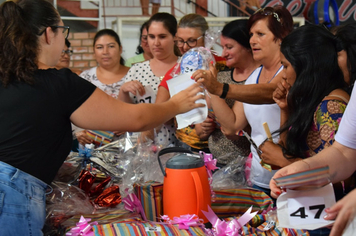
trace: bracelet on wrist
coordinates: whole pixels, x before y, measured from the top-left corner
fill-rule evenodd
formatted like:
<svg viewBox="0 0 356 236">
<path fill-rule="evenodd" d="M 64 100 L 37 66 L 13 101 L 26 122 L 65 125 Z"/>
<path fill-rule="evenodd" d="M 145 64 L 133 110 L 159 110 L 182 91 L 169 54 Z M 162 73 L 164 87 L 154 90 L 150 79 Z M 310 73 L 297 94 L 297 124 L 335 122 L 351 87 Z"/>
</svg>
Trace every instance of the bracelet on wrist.
<svg viewBox="0 0 356 236">
<path fill-rule="evenodd" d="M 229 90 L 229 84 L 225 83 L 223 85 L 223 91 L 221 95 L 220 94 L 220 98 L 225 99 Z"/>
</svg>

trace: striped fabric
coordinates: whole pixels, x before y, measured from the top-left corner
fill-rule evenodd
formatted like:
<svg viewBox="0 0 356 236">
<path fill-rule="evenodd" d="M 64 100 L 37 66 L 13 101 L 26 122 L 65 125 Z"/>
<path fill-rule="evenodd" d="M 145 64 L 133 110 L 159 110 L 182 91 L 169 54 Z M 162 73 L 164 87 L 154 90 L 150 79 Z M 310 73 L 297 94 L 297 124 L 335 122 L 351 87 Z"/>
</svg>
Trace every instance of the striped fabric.
<svg viewBox="0 0 356 236">
<path fill-rule="evenodd" d="M 93 144 L 94 143 L 96 147 L 99 147 L 107 144 L 111 142 L 114 136 L 114 133 L 109 131 L 91 130 L 87 130 L 86 132 L 88 136 L 94 140 Z"/>
<path fill-rule="evenodd" d="M 264 223 L 259 226 L 260 227 L 255 228 L 250 225 L 247 225 L 243 227 L 243 235 L 247 235 L 272 236 L 308 236 L 310 235 L 307 231 L 303 230 L 294 229 L 280 228 L 276 227 L 271 229 L 267 231 L 264 230 L 264 228 L 267 224 L 267 222 Z"/>
<path fill-rule="evenodd" d="M 161 224 L 149 222 L 128 222 L 126 223 L 119 223 L 100 225 L 95 225 L 93 228 L 95 236 L 125 236 L 129 235 L 142 236 L 173 236 L 177 235 L 186 236 L 203 236 L 205 235 L 202 229 L 198 227 L 191 227 L 187 230 L 179 230 L 178 226 L 175 225 Z"/>
<path fill-rule="evenodd" d="M 218 190 L 214 191 L 216 195 L 216 198 L 214 202 L 212 202 L 212 209 L 218 217 L 221 217 L 225 218 L 230 216 L 234 216 L 241 215 L 247 211 L 250 206 L 254 206 L 252 212 L 257 211 L 260 213 L 264 210 L 267 210 L 268 207 L 273 205 L 272 199 L 267 195 L 264 192 L 250 188 L 241 188 L 239 189 L 234 189 Z"/>
<path fill-rule="evenodd" d="M 241 234 L 243 235 L 256 236 L 308 236 L 310 235 L 307 230 L 289 229 L 285 228 L 273 227 L 272 228 L 268 230 L 264 229 L 267 225 L 269 223 L 265 222 L 261 224 L 260 220 L 265 221 L 266 217 L 266 215 L 257 214 L 249 223 L 243 227 Z M 232 221 L 233 217 L 223 219 L 227 222 Z M 256 222 L 260 222 L 258 227 L 253 226 Z"/>
<path fill-rule="evenodd" d="M 143 184 L 134 184 L 133 187 L 136 195 L 141 202 L 148 220 L 153 221 L 159 221 L 159 217 L 163 215 L 163 184 L 161 183 L 156 182 L 152 181 L 150 181 Z"/>
</svg>

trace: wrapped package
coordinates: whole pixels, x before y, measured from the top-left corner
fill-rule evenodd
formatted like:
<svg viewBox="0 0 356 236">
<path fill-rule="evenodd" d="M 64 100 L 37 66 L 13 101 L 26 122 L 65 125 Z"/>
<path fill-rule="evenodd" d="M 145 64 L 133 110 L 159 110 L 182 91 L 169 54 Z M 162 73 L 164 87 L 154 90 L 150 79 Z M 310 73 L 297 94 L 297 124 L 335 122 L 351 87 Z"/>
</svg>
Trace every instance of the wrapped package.
<svg viewBox="0 0 356 236">
<path fill-rule="evenodd" d="M 245 171 L 244 173 L 246 157 L 239 155 L 238 155 L 230 162 L 225 166 L 214 172 L 212 185 L 214 189 L 218 190 L 219 189 L 227 189 L 240 188 L 246 186 Z M 228 155 L 233 155 L 232 153 L 228 153 L 224 155 L 230 156 Z"/>
<path fill-rule="evenodd" d="M 173 78 L 179 75 L 191 73 L 199 69 L 208 70 L 209 68 L 209 64 L 213 63 L 215 65 L 216 61 L 214 56 L 215 52 L 211 50 L 214 44 L 216 43 L 220 36 L 220 32 L 215 32 L 209 29 L 205 34 L 204 38 L 205 46 L 203 47 L 198 47 L 192 48 L 182 55 L 182 56 L 172 71 L 172 76 Z"/>
<path fill-rule="evenodd" d="M 164 184 L 153 181 L 149 181 L 145 183 L 138 183 L 134 184 L 134 191 L 138 199 L 140 200 L 146 215 L 147 219 L 153 221 L 159 221 L 161 215 L 162 217 L 163 213 L 163 185 Z"/>
<path fill-rule="evenodd" d="M 212 31 L 205 32 L 205 47 L 198 47 L 192 48 L 183 54 L 177 64 L 172 71 L 171 75 L 172 79 L 167 80 L 167 83 L 171 97 L 195 83 L 195 81 L 191 79 L 191 75 L 197 70 L 201 69 L 205 70 L 209 69 L 209 65 L 211 64 L 215 65 L 216 62 L 213 54 L 211 50 L 212 47 L 216 42 L 220 34 Z M 207 104 L 205 99 L 200 99 L 195 102 L 197 103 L 201 103 L 206 106 L 197 108 L 190 111 L 176 116 L 177 125 L 177 129 L 182 129 L 188 127 L 189 125 L 201 123 L 205 120 L 208 114 Z"/>
<path fill-rule="evenodd" d="M 45 227 L 46 231 L 57 231 L 60 227 L 62 222 L 75 215 L 82 214 L 92 214 L 95 210 L 94 206 L 92 205 L 88 195 L 81 189 L 77 187 L 70 184 L 58 182 L 52 182 L 51 186 L 54 190 L 46 196 L 46 220 Z"/>
</svg>

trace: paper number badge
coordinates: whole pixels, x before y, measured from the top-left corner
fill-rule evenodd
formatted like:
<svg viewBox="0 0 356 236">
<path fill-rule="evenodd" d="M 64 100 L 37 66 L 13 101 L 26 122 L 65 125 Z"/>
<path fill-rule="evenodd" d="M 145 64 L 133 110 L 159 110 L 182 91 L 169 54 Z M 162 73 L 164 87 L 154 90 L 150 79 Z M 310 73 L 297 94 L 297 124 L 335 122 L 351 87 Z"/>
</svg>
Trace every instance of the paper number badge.
<svg viewBox="0 0 356 236">
<path fill-rule="evenodd" d="M 151 86 L 145 86 L 145 94 L 142 96 L 137 93 L 137 97 L 136 95 L 137 101 L 139 103 L 155 103 L 156 95 L 155 91 L 153 90 Z"/>
<path fill-rule="evenodd" d="M 332 184 L 329 184 L 323 187 L 310 190 L 299 190 L 301 191 L 287 189 L 287 192 L 283 193 L 278 197 L 277 202 L 277 213 L 279 221 L 279 227 L 312 230 L 331 225 L 334 221 L 328 221 L 323 218 L 326 214 L 325 209 L 335 204 L 335 198 Z"/>
<path fill-rule="evenodd" d="M 314 221 L 312 222 L 319 222 L 323 223 L 326 221 L 322 218 L 326 215 L 326 212 L 324 211 L 326 207 L 324 202 L 324 198 L 320 197 L 300 197 L 298 198 L 292 199 L 288 199 L 288 208 L 290 221 L 295 225 L 306 224 L 312 220 Z"/>
</svg>

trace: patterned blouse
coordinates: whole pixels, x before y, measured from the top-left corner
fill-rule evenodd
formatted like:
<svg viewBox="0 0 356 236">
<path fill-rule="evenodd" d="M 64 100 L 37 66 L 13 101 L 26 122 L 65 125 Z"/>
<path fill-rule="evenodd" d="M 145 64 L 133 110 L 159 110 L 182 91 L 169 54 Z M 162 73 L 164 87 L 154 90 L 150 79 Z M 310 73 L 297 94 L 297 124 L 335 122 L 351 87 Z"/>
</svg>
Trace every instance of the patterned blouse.
<svg viewBox="0 0 356 236">
<path fill-rule="evenodd" d="M 235 140 L 231 140 L 226 137 L 221 131 L 220 126 L 216 120 L 213 109 L 209 109 L 209 116 L 214 118 L 217 124 L 216 128 L 209 137 L 208 142 L 210 151 L 217 160 L 219 164 L 225 165 L 235 159 L 240 155 L 246 157 L 250 154 L 250 144 L 246 138 L 247 137 L 241 136 Z M 244 85 L 245 81 L 238 82 L 233 79 L 233 68 L 231 71 L 227 71 L 219 72 L 217 78 L 219 82 L 224 83 L 233 84 L 237 84 Z M 231 99 L 224 99 L 231 109 L 236 101 Z"/>
<path fill-rule="evenodd" d="M 125 81 L 126 76 L 123 77 L 120 81 L 110 84 L 105 84 L 100 81 L 97 77 L 96 70 L 97 72 L 97 67 L 93 67 L 93 68 L 83 71 L 79 76 L 90 82 L 103 91 L 107 94 L 115 98 L 116 100 L 118 97 L 119 91 L 121 86 L 122 86 Z"/>
<path fill-rule="evenodd" d="M 316 110 L 314 114 L 314 120 L 311 129 L 308 134 L 307 139 L 307 145 L 308 149 L 306 155 L 307 157 L 313 156 L 325 148 L 331 146 L 335 139 L 335 135 L 337 131 L 347 104 L 346 102 L 332 99 L 328 100 L 323 100 L 319 105 Z"/>
</svg>

